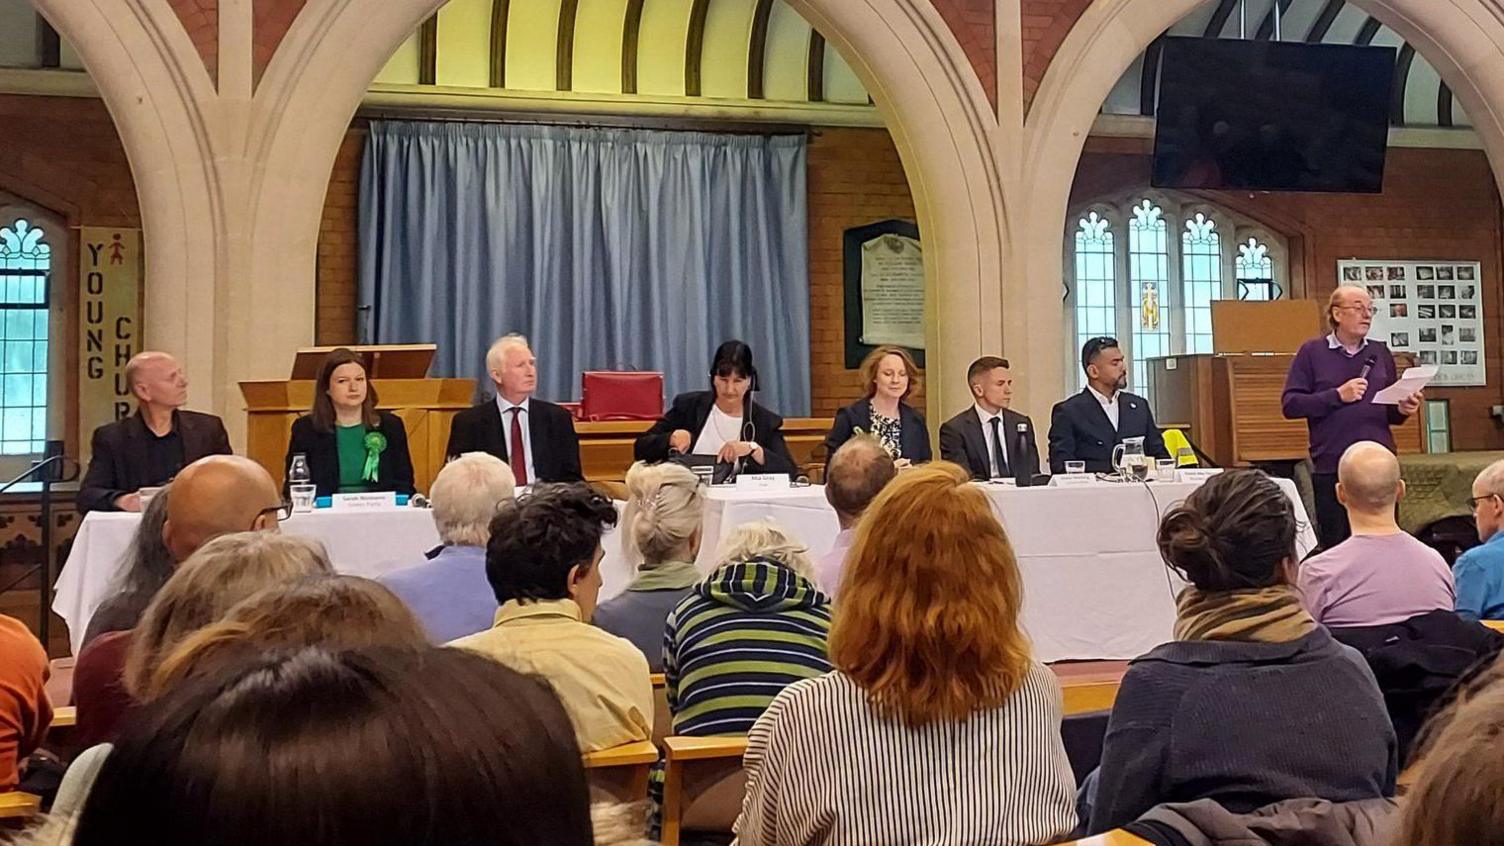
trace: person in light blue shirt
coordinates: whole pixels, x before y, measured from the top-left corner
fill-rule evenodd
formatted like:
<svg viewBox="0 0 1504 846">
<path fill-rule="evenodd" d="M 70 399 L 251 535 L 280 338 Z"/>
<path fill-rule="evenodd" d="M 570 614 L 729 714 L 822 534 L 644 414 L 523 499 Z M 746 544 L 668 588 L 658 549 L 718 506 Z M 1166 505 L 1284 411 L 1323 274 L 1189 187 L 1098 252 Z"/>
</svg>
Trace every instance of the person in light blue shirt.
<svg viewBox="0 0 1504 846">
<path fill-rule="evenodd" d="M 1499 531 L 1504 525 L 1504 459 L 1492 464 L 1480 473 L 1473 482 L 1470 500 L 1479 538 L 1483 543 L 1460 556 L 1454 566 L 1454 577 L 1456 588 L 1456 611 L 1463 617 L 1474 620 L 1504 620 L 1504 532 Z"/>
<path fill-rule="evenodd" d="M 492 628 L 498 605 L 486 574 L 486 546 L 489 539 L 489 525 L 499 503 L 515 496 L 514 474 L 505 462 L 487 453 L 471 451 L 448 463 L 439 473 L 431 486 L 430 499 L 433 515 L 443 546 L 426 561 L 387 572 L 377 579 L 399 596 L 421 621 L 432 641 L 441 644 Z"/>
</svg>

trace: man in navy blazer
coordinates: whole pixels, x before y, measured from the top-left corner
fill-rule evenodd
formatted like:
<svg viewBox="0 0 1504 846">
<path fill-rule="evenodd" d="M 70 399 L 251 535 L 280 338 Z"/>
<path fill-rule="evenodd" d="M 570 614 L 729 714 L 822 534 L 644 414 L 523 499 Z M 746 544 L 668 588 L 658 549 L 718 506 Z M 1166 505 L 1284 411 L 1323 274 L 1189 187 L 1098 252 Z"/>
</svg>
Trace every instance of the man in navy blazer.
<svg viewBox="0 0 1504 846">
<path fill-rule="evenodd" d="M 1029 418 L 1010 409 L 1013 393 L 1013 378 L 1008 360 L 993 356 L 985 356 L 972 363 L 968 370 L 968 383 L 974 398 L 974 405 L 942 424 L 939 434 L 939 444 L 942 458 L 968 468 L 974 479 L 1013 478 L 1016 470 L 1023 470 L 1031 476 L 1038 474 L 1040 465 L 1033 424 Z M 1017 467 L 1019 461 L 1027 462 L 1025 467 Z"/>
<path fill-rule="evenodd" d="M 488 372 L 496 387 L 495 398 L 456 414 L 452 424 L 445 456 L 453 457 L 476 451 L 489 453 L 509 463 L 518 487 L 536 482 L 571 482 L 583 480 L 578 439 L 570 413 L 561 406 L 531 397 L 536 385 L 536 361 L 526 338 L 519 334 L 508 334 L 494 343 L 487 355 Z M 521 460 L 509 458 L 515 451 Z"/>
<path fill-rule="evenodd" d="M 1066 461 L 1085 461 L 1088 472 L 1112 472 L 1112 458 L 1115 446 L 1128 438 L 1144 437 L 1145 453 L 1154 458 L 1170 458 L 1146 399 L 1122 390 L 1127 386 L 1127 366 L 1117 340 L 1108 336 L 1090 339 L 1083 347 L 1081 361 L 1089 383 L 1081 393 L 1064 400 L 1054 406 L 1049 435 L 1049 459 L 1052 473 L 1063 473 Z"/>
</svg>

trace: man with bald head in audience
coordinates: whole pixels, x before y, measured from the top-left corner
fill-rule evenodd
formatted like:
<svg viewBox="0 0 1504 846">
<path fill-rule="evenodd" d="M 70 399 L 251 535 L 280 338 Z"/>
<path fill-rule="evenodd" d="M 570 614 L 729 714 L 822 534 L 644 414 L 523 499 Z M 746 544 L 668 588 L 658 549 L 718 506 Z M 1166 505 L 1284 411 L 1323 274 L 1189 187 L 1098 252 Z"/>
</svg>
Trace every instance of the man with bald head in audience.
<svg viewBox="0 0 1504 846">
<path fill-rule="evenodd" d="M 893 457 L 876 437 L 867 434 L 852 437 L 838 448 L 827 466 L 824 491 L 828 502 L 837 514 L 840 530 L 832 548 L 817 562 L 817 583 L 822 591 L 834 598 L 837 592 L 846 554 L 852 544 L 857 522 L 867 507 L 898 472 Z"/>
<path fill-rule="evenodd" d="M 174 481 L 163 528 L 163 542 L 175 560 L 181 563 L 209 540 L 224 534 L 277 528 L 282 499 L 274 481 L 262 466 L 247 458 L 231 455 L 205 457 L 184 468 Z"/>
<path fill-rule="evenodd" d="M 1302 563 L 1297 580 L 1306 608 L 1317 621 L 1330 628 L 1358 627 L 1395 624 L 1435 610 L 1454 610 L 1455 598 L 1452 572 L 1441 555 L 1402 530 L 1396 522 L 1395 507 L 1405 491 L 1397 458 L 1384 444 L 1361 440 L 1345 450 L 1338 464 L 1337 497 L 1346 510 L 1352 533 L 1348 539 Z"/>
<path fill-rule="evenodd" d="M 161 486 L 174 478 L 182 468 L 203 457 L 232 452 L 223 422 L 214 415 L 184 410 L 187 399 L 188 381 L 181 365 L 171 356 L 163 352 L 148 351 L 137 354 L 127 364 L 124 377 L 138 405 L 134 415 L 96 428 L 92 438 L 91 459 L 77 496 L 78 511 L 141 511 L 140 489 Z"/>
<path fill-rule="evenodd" d="M 1456 586 L 1456 609 L 1459 615 L 1472 620 L 1504 620 L 1504 530 L 1504 459 L 1493 463 L 1479 473 L 1472 485 L 1470 501 L 1481 545 L 1461 554 L 1453 569 Z"/>
</svg>

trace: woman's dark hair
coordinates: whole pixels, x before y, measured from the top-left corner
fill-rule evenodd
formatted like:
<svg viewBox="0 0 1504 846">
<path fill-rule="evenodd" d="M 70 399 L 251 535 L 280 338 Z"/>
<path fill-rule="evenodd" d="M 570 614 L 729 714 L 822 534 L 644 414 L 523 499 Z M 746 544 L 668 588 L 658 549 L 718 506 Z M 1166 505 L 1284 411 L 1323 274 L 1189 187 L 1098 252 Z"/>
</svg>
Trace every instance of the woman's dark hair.
<svg viewBox="0 0 1504 846">
<path fill-rule="evenodd" d="M 334 432 L 336 418 L 332 401 L 327 393 L 335 370 L 341 366 L 352 363 L 360 365 L 364 372 L 366 367 L 363 357 L 349 349 L 341 347 L 331 351 L 325 358 L 318 373 L 311 415 L 315 430 L 324 433 Z M 377 428 L 380 424 L 380 417 L 376 409 L 378 398 L 376 390 L 368 377 L 366 397 L 362 405 L 362 420 L 367 428 Z"/>
<path fill-rule="evenodd" d="M 1283 580 L 1282 563 L 1293 554 L 1297 527 L 1292 504 L 1276 483 L 1259 470 L 1235 470 L 1216 475 L 1188 496 L 1184 503 L 1171 509 L 1163 518 L 1158 533 L 1158 548 L 1168 565 L 1202 591 L 1214 592 L 1261 588 L 1279 584 Z"/>
<path fill-rule="evenodd" d="M 611 500 L 583 483 L 535 485 L 527 495 L 502 502 L 491 522 L 486 555 L 486 573 L 499 604 L 516 600 L 546 601 L 569 598 L 568 572 L 577 565 L 589 568 L 605 529 L 616 526 L 618 515 Z"/>
<path fill-rule="evenodd" d="M 589 846 L 593 839 L 587 782 L 571 723 L 557 697 L 544 684 L 483 656 L 454 649 L 367 649 L 338 653 L 312 648 L 231 665 L 185 684 L 137 711 L 101 769 L 82 810 L 73 845 L 94 846 L 148 842 L 165 846 L 298 844 L 302 846 L 379 846 L 383 844 L 469 844 Z"/>
<path fill-rule="evenodd" d="M 111 594 L 96 611 L 85 634 L 84 643 L 90 642 L 97 636 L 106 632 L 134 628 L 157 593 L 175 571 L 175 560 L 163 541 L 162 529 L 166 518 L 170 485 L 161 488 L 148 504 L 134 533 L 122 567 L 111 588 Z"/>
<path fill-rule="evenodd" d="M 750 346 L 739 340 L 730 340 L 720 344 L 713 357 L 710 372 L 712 380 L 717 376 L 726 377 L 741 374 L 752 382 L 750 390 L 754 391 L 758 390 L 757 379 L 757 371 L 753 361 L 753 355 Z"/>
</svg>

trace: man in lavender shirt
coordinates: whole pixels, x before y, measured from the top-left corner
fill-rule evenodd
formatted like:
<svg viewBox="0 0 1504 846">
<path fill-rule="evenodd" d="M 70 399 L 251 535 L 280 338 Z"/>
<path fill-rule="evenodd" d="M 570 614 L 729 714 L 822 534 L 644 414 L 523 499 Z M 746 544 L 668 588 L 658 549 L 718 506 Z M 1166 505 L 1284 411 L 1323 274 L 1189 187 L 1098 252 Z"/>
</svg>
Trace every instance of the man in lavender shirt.
<svg viewBox="0 0 1504 846">
<path fill-rule="evenodd" d="M 1318 541 L 1323 548 L 1332 548 L 1350 535 L 1347 517 L 1335 494 L 1338 462 L 1346 449 L 1359 441 L 1373 441 L 1393 451 L 1396 445 L 1389 426 L 1399 425 L 1417 411 L 1423 398 L 1419 392 L 1395 405 L 1374 404 L 1374 394 L 1397 381 L 1397 371 L 1392 354 L 1382 341 L 1367 339 L 1375 309 L 1366 289 L 1355 286 L 1340 286 L 1330 295 L 1327 314 L 1332 333 L 1304 343 L 1292 362 L 1282 396 L 1283 415 L 1289 419 L 1307 419 L 1310 439 Z"/>
<path fill-rule="evenodd" d="M 828 502 L 836 512 L 841 530 L 832 547 L 817 563 L 817 584 L 823 592 L 835 599 L 846 554 L 852 543 L 857 522 L 863 512 L 897 473 L 894 459 L 877 438 L 867 434 L 850 438 L 838 448 L 827 466 L 824 491 Z"/>
<path fill-rule="evenodd" d="M 1306 608 L 1317 621 L 1330 628 L 1390 625 L 1433 611 L 1455 609 L 1453 573 L 1440 554 L 1400 529 L 1395 520 L 1395 505 L 1405 492 L 1397 457 L 1383 444 L 1364 440 L 1349 447 L 1339 461 L 1337 495 L 1347 512 L 1353 533 L 1349 539 L 1303 562 L 1297 580 Z"/>
</svg>

